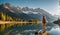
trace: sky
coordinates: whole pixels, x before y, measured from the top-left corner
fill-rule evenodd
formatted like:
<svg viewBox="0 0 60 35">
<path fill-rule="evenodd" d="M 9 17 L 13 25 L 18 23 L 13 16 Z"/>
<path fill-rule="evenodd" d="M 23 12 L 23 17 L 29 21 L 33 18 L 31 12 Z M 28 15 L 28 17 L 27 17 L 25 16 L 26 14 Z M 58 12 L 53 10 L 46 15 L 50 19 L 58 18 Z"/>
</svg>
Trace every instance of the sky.
<svg viewBox="0 0 60 35">
<path fill-rule="evenodd" d="M 58 2 L 60 1 L 57 0 L 0 0 L 0 4 L 5 3 L 9 3 L 16 6 L 23 7 L 35 8 L 39 8 L 43 9 L 53 15 L 60 15 L 59 6 Z"/>
</svg>

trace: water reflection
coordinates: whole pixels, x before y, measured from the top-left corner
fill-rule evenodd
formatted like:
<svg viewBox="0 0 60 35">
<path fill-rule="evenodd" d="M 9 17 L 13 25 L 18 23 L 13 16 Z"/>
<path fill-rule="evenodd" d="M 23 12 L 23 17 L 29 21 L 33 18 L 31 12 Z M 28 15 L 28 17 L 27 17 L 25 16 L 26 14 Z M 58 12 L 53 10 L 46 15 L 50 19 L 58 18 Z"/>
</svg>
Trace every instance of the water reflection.
<svg viewBox="0 0 60 35">
<path fill-rule="evenodd" d="M 41 24 L 37 24 L 39 25 L 30 25 L 18 26 L 17 25 L 7 28 L 3 31 L 2 30 L 2 34 L 1 32 L 0 34 L 7 35 L 35 35 L 35 32 L 40 31 L 42 29 Z M 58 25 L 52 23 L 48 23 L 46 27 L 46 31 L 54 35 L 60 35 L 60 29 Z"/>
<path fill-rule="evenodd" d="M 59 26 L 56 26 L 50 30 L 49 33 L 52 33 L 54 35 L 60 35 L 60 30 Z"/>
</svg>

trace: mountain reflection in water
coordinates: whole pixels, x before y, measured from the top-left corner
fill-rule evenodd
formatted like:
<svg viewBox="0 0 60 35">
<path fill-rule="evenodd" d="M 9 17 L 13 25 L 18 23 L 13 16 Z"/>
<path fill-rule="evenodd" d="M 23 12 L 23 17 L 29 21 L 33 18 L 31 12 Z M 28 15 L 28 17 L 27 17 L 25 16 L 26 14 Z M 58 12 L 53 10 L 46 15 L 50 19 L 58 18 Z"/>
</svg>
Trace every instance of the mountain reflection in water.
<svg viewBox="0 0 60 35">
<path fill-rule="evenodd" d="M 37 24 L 39 25 L 28 25 L 20 26 L 16 26 L 16 25 L 8 28 L 1 32 L 0 34 L 7 35 L 26 35 L 24 34 L 29 35 L 35 35 L 35 31 L 36 32 L 42 29 L 42 28 L 41 24 Z M 47 32 L 52 34 L 53 35 L 60 35 L 60 29 L 58 25 L 51 23 L 47 23 L 46 30 Z"/>
<path fill-rule="evenodd" d="M 50 33 L 54 35 L 60 35 L 60 27 L 58 26 L 56 26 L 52 28 L 49 32 Z"/>
</svg>

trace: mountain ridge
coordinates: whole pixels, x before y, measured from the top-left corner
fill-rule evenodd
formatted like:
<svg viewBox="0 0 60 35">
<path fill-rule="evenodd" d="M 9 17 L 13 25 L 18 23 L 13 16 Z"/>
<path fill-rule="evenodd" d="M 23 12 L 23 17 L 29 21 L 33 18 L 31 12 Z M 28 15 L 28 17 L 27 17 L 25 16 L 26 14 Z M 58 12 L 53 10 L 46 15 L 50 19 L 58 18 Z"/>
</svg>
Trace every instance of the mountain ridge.
<svg viewBox="0 0 60 35">
<path fill-rule="evenodd" d="M 25 20 L 30 19 L 36 19 L 41 20 L 42 16 L 46 16 L 46 17 L 48 21 L 53 20 L 54 20 L 55 17 L 50 14 L 42 9 L 38 8 L 32 9 L 34 8 L 22 7 L 24 8 L 18 7 L 16 7 L 8 3 L 7 3 L 0 5 L 0 11 L 2 11 L 8 15 L 12 17 L 20 18 Z M 25 13 L 24 14 L 24 12 L 25 12 Z M 28 12 L 28 13 L 27 14 L 27 12 Z M 12 14 L 9 14 L 10 13 Z"/>
</svg>

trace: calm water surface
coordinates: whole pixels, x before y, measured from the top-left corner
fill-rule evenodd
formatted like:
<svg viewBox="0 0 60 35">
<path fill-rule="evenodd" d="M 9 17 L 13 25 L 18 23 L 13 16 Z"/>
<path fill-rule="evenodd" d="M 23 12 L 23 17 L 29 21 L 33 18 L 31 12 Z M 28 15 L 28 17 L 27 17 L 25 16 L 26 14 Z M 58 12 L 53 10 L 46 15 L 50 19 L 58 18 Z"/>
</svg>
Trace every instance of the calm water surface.
<svg viewBox="0 0 60 35">
<path fill-rule="evenodd" d="M 6 29 L 1 33 L 7 34 L 14 35 L 26 35 L 24 34 L 29 35 L 35 35 L 35 32 L 37 32 L 41 30 L 42 28 L 41 24 L 37 24 L 39 25 L 31 25 L 19 26 L 16 25 Z M 48 23 L 46 27 L 46 31 L 49 33 L 50 33 L 54 35 L 60 35 L 60 27 L 57 25 L 52 23 Z"/>
</svg>

